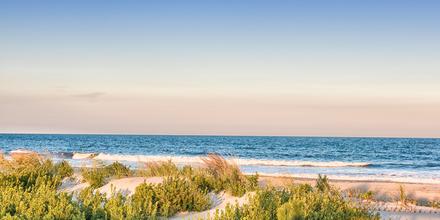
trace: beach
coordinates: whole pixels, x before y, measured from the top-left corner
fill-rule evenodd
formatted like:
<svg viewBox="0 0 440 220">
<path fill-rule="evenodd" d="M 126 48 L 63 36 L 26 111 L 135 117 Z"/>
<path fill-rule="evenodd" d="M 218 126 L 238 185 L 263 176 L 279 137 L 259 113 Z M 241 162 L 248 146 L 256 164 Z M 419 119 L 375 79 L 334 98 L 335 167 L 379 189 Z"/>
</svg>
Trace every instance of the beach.
<svg viewBox="0 0 440 220">
<path fill-rule="evenodd" d="M 410 219 L 422 220 L 440 219 L 440 209 L 414 204 L 402 204 L 399 200 L 400 186 L 404 188 L 409 200 L 416 202 L 425 201 L 436 201 L 440 200 L 440 184 L 426 184 L 368 181 L 334 180 L 329 179 L 329 183 L 335 188 L 344 192 L 354 191 L 359 192 L 366 192 L 371 191 L 374 195 L 371 200 L 360 202 L 367 204 L 370 209 L 381 214 L 381 219 L 401 220 Z M 253 193 L 248 193 L 240 197 L 234 196 L 224 192 L 218 193 L 210 193 L 209 197 L 212 202 L 211 206 L 208 210 L 201 212 L 187 212 L 179 213 L 169 219 L 202 219 L 214 215 L 216 211 L 223 211 L 227 205 L 232 205 L 237 204 L 241 205 L 246 204 L 249 196 L 253 195 Z M 116 191 L 122 192 L 126 196 L 132 195 L 138 185 L 145 183 L 158 184 L 163 181 L 163 177 L 152 177 L 148 178 L 142 177 L 127 177 L 129 178 L 116 179 L 97 189 L 100 192 L 110 195 Z M 317 179 L 309 178 L 298 178 L 267 176 L 259 176 L 259 185 L 262 187 L 272 187 L 283 188 L 291 186 L 293 184 L 306 184 L 315 185 Z M 68 184 L 60 191 L 71 192 L 79 191 L 89 185 L 78 182 L 75 184 Z"/>
<path fill-rule="evenodd" d="M 350 202 L 373 213 L 379 213 L 382 219 L 440 219 L 438 204 L 440 200 L 440 165 L 436 159 L 440 143 L 439 139 L 412 139 L 354 138 L 272 137 L 193 136 L 141 136 L 119 135 L 17 135 L 1 134 L 0 143 L 6 160 L 13 160 L 27 155 L 36 156 L 58 163 L 67 162 L 74 171 L 73 176 L 63 180 L 62 185 L 54 190 L 75 195 L 91 187 L 94 192 L 106 193 L 107 199 L 113 199 L 112 194 L 119 191 L 126 198 L 133 196 L 138 186 L 148 183 L 159 187 L 164 184 L 164 177 L 178 175 L 184 179 L 188 178 L 182 173 L 185 168 L 191 167 L 196 170 L 206 168 L 206 157 L 212 152 L 219 152 L 221 158 L 248 178 L 258 174 L 258 188 L 240 189 L 240 187 L 248 187 L 249 182 L 237 182 L 232 194 L 223 186 L 216 190 L 211 189 L 206 196 L 210 205 L 197 211 L 180 211 L 167 217 L 174 219 L 187 219 L 210 218 L 219 212 L 227 212 L 227 207 L 236 203 L 243 208 L 250 202 L 255 202 L 253 195 L 260 190 L 287 189 L 305 184 L 318 188 L 316 184 L 319 175 L 328 179 L 328 184 L 342 195 L 344 202 Z M 98 174 L 115 164 L 127 174 L 122 175 Z M 138 173 L 150 165 L 163 167 L 152 173 L 142 174 Z M 214 181 L 226 181 L 234 176 L 228 176 Z M 430 148 L 431 153 L 424 152 L 421 147 Z M 200 187 L 207 183 L 195 182 Z"/>
<path fill-rule="evenodd" d="M 370 181 L 338 180 L 334 180 L 330 179 L 330 184 L 343 191 L 352 190 L 357 190 L 363 192 L 371 191 L 375 193 L 375 199 L 385 202 L 395 201 L 399 199 L 400 187 L 401 185 L 409 197 L 415 200 L 440 200 L 440 184 L 418 183 L 407 183 L 384 181 Z M 314 184 L 317 178 L 295 178 L 287 177 L 265 176 L 261 176 L 260 180 L 263 185 L 282 186 L 293 183 L 299 184 L 303 183 Z"/>
</svg>

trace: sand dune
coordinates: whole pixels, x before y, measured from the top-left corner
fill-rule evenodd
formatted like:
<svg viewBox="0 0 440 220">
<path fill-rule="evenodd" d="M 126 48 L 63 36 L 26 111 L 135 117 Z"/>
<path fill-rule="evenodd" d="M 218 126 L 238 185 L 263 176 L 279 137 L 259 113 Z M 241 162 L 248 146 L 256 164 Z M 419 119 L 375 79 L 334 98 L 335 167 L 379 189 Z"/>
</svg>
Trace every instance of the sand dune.
<svg viewBox="0 0 440 220">
<path fill-rule="evenodd" d="M 440 219 L 440 210 L 434 208 L 411 205 L 401 205 L 395 201 L 400 184 L 389 182 L 370 182 L 348 181 L 341 181 L 329 181 L 332 185 L 342 190 L 356 189 L 363 191 L 369 190 L 374 191 L 379 202 L 367 202 L 371 210 L 378 211 L 381 215 L 382 219 L 413 219 L 417 220 L 434 219 Z M 248 193 L 241 197 L 235 197 L 222 192 L 218 194 L 212 193 L 207 194 L 211 200 L 211 209 L 201 212 L 191 212 L 179 213 L 169 219 L 203 219 L 214 215 L 217 210 L 224 210 L 228 203 L 232 205 L 237 204 L 242 205 L 246 203 L 248 197 L 253 193 Z M 115 179 L 110 181 L 105 185 L 96 190 L 102 193 L 106 193 L 108 197 L 113 192 L 120 192 L 126 196 L 132 195 L 139 184 L 146 183 L 158 184 L 163 181 L 163 177 L 126 177 L 128 178 Z M 438 199 L 440 196 L 440 186 L 433 184 L 403 184 L 408 193 L 408 195 L 415 199 Z M 260 186 L 272 185 L 280 187 L 293 182 L 298 183 L 307 183 L 314 184 L 314 179 L 296 179 L 281 177 L 263 177 L 260 178 Z M 81 175 L 75 174 L 73 178 L 66 179 L 60 188 L 60 191 L 73 193 L 82 190 L 90 185 L 82 181 Z"/>
</svg>

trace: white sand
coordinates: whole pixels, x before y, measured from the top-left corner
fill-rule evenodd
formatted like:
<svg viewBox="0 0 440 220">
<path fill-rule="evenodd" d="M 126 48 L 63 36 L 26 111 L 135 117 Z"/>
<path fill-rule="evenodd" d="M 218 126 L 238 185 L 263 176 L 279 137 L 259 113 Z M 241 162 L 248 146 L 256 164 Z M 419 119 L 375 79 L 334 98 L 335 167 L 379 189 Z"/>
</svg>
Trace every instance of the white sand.
<svg viewBox="0 0 440 220">
<path fill-rule="evenodd" d="M 431 213 L 411 213 L 399 212 L 395 212 L 381 211 L 380 214 L 382 219 L 391 220 L 436 220 L 440 219 L 440 215 Z"/>
<path fill-rule="evenodd" d="M 373 191 L 375 199 L 381 201 L 386 201 L 388 202 L 398 200 L 400 192 L 400 186 L 403 186 L 405 192 L 410 199 L 419 200 L 440 200 L 440 184 L 414 183 L 400 183 L 392 182 L 370 181 L 335 180 L 330 179 L 329 183 L 335 187 L 343 191 L 350 190 L 356 190 L 362 192 Z M 282 177 L 260 176 L 259 181 L 261 186 L 272 185 L 270 186 L 281 187 L 293 183 L 299 184 L 300 183 L 306 183 L 314 185 L 317 179 Z"/>
<path fill-rule="evenodd" d="M 83 179 L 81 175 L 77 173 L 75 173 L 72 177 L 68 178 L 66 178 L 63 180 L 61 185 L 59 189 L 58 190 L 62 192 L 73 193 L 79 192 L 85 188 L 89 187 L 90 185 L 89 183 L 85 182 L 83 182 Z"/>
<path fill-rule="evenodd" d="M 207 219 L 208 216 L 212 216 L 211 217 L 215 215 L 216 210 L 223 210 L 225 209 L 227 204 L 229 203 L 231 205 L 239 204 L 240 206 L 248 202 L 248 197 L 252 195 L 254 193 L 248 193 L 241 197 L 236 197 L 229 195 L 225 193 L 216 194 L 212 193 L 208 193 L 211 200 L 211 208 L 208 210 L 201 212 L 191 212 L 179 213 L 176 215 L 170 218 L 171 219 L 177 220 L 182 219 Z"/>
<path fill-rule="evenodd" d="M 148 177 L 150 178 L 142 177 L 129 177 L 127 178 L 115 179 L 111 181 L 105 185 L 97 189 L 100 193 L 106 193 L 107 197 L 110 197 L 112 193 L 121 192 L 124 196 L 128 196 L 132 195 L 135 191 L 136 187 L 143 183 L 148 183 L 155 184 L 162 183 L 163 179 L 162 177 Z M 82 178 L 79 174 L 75 174 L 72 178 L 66 178 L 63 182 L 58 191 L 64 192 L 73 193 L 79 192 L 90 185 L 89 183 L 83 182 Z"/>
<path fill-rule="evenodd" d="M 151 177 L 147 178 L 143 177 L 127 177 L 129 178 L 115 179 L 110 181 L 110 182 L 96 190 L 102 193 L 106 193 L 107 197 L 110 197 L 112 193 L 117 192 L 121 192 L 124 196 L 128 196 L 132 195 L 135 191 L 136 187 L 143 183 L 145 183 L 158 184 L 163 182 L 163 177 Z"/>
</svg>

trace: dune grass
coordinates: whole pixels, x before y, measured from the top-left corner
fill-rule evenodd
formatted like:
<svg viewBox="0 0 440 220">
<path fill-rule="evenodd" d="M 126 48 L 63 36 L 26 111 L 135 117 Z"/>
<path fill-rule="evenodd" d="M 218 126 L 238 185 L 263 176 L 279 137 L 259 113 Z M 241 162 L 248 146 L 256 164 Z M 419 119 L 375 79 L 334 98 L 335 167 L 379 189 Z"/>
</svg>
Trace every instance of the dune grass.
<svg viewBox="0 0 440 220">
<path fill-rule="evenodd" d="M 258 175 L 248 176 L 244 175 L 233 161 L 227 160 L 223 157 L 217 154 L 208 154 L 206 157 L 202 158 L 203 166 L 195 168 L 190 166 L 185 166 L 181 168 L 177 167 L 172 161 L 162 162 L 152 162 L 144 163 L 142 167 L 137 171 L 138 175 L 147 177 L 158 176 L 163 176 L 184 177 L 192 181 L 202 189 L 206 191 L 214 191 L 216 192 L 225 191 L 234 196 L 242 196 L 248 191 L 252 191 L 256 189 L 258 181 Z"/>
<path fill-rule="evenodd" d="M 118 162 L 113 162 L 112 164 L 105 166 L 99 166 L 95 164 L 92 168 L 82 168 L 81 170 L 81 174 L 84 179 L 84 180 L 88 182 L 92 188 L 97 188 L 102 186 L 107 182 L 109 178 L 119 178 L 131 176 L 133 173 L 128 167 Z"/>
<path fill-rule="evenodd" d="M 179 170 L 177 166 L 172 162 L 170 161 L 165 162 L 161 162 L 151 161 L 153 162 L 149 162 L 141 164 L 140 168 L 138 171 L 138 175 L 143 176 L 149 177 L 158 176 L 172 176 L 177 175 L 179 174 Z"/>
<path fill-rule="evenodd" d="M 218 155 L 212 154 L 204 158 L 204 166 L 197 168 L 189 166 L 179 168 L 171 162 L 157 163 L 149 163 L 142 175 L 151 176 L 164 176 L 164 181 L 159 184 L 142 184 L 137 187 L 133 195 L 124 197 L 120 192 L 114 192 L 109 195 L 102 194 L 94 189 L 105 183 L 107 179 L 124 177 L 133 175 L 133 171 L 118 162 L 105 166 L 81 169 L 84 179 L 90 183 L 92 187 L 87 188 L 74 195 L 58 191 L 62 178 L 67 178 L 73 174 L 73 170 L 67 162 L 54 163 L 50 160 L 34 155 L 14 158 L 7 160 L 0 155 L 0 219 L 160 219 L 174 215 L 179 212 L 196 211 L 202 211 L 207 209 L 212 205 L 207 193 L 225 191 L 230 194 L 240 196 L 250 191 L 256 191 L 246 204 L 242 206 L 230 204 L 226 210 L 217 212 L 212 219 L 315 219 L 377 219 L 377 216 L 367 210 L 353 205 L 342 197 L 339 192 L 330 186 L 325 176 L 319 178 L 315 187 L 308 185 L 293 185 L 285 189 L 263 188 L 258 187 L 258 176 L 247 176 L 242 173 L 237 165 Z"/>
<path fill-rule="evenodd" d="M 356 220 L 365 219 L 379 219 L 379 215 L 361 207 L 344 199 L 338 191 L 330 186 L 326 178 L 319 176 L 315 188 L 308 184 L 293 185 L 288 188 L 280 189 L 269 187 L 257 190 L 255 194 L 248 199 L 248 203 L 241 206 L 236 205 L 228 205 L 225 210 L 216 212 L 212 219 L 216 220 L 227 219 L 246 219 L 267 220 L 265 219 L 283 220 L 322 219 L 322 220 L 341 219 L 351 219 Z"/>
</svg>

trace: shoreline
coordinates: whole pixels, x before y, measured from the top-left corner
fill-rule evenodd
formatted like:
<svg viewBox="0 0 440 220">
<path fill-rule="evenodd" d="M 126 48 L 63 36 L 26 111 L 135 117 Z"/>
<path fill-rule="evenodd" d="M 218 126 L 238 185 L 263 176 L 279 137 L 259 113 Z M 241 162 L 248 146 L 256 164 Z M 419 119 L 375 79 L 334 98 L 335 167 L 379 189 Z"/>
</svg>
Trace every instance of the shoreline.
<svg viewBox="0 0 440 220">
<path fill-rule="evenodd" d="M 332 182 L 351 182 L 356 183 L 354 182 L 361 183 L 388 183 L 393 184 L 391 183 L 398 184 L 420 184 L 427 185 L 440 186 L 440 183 L 428 183 L 420 182 L 422 183 L 408 182 L 403 182 L 388 180 L 366 180 L 346 179 L 334 179 L 330 178 L 328 179 Z M 282 174 L 280 175 L 257 174 L 260 176 L 258 177 L 270 178 L 291 179 L 303 181 L 314 181 L 318 178 L 307 177 L 303 177 L 287 176 Z M 245 174 L 247 175 L 251 175 L 253 174 L 247 173 Z"/>
<path fill-rule="evenodd" d="M 374 193 L 375 199 L 388 202 L 393 201 L 397 201 L 400 193 L 400 186 L 402 186 L 408 198 L 417 201 L 425 201 L 440 200 L 440 184 L 428 183 L 404 183 L 388 181 L 378 181 L 370 180 L 372 181 L 352 180 L 336 180 L 329 178 L 329 183 L 342 191 L 355 190 L 359 192 L 365 192 L 370 191 Z M 307 183 L 313 185 L 315 184 L 316 178 L 308 178 L 282 177 L 260 175 L 259 178 L 264 185 L 279 187 L 285 186 L 292 183 L 296 184 Z"/>
</svg>

